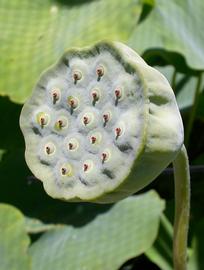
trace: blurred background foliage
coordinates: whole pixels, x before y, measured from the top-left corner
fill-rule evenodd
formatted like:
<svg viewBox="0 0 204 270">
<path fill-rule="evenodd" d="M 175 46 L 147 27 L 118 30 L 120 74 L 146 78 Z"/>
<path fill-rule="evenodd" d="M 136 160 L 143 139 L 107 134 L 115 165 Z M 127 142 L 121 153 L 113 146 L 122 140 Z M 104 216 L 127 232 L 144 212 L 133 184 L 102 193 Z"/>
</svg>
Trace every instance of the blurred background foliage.
<svg viewBox="0 0 204 270">
<path fill-rule="evenodd" d="M 174 201 L 173 175 L 171 166 L 148 187 L 140 193 L 113 205 L 100 205 L 84 203 L 67 203 L 55 200 L 46 195 L 40 183 L 33 177 L 24 160 L 24 141 L 19 128 L 19 117 L 22 106 L 31 93 L 33 87 L 41 72 L 56 61 L 67 48 L 88 45 L 102 39 L 108 39 L 122 41 L 138 52 L 150 65 L 154 66 L 167 77 L 175 93 L 185 126 L 185 141 L 190 158 L 192 199 L 189 239 L 189 257 L 188 270 L 204 270 L 204 242 L 203 238 L 204 218 L 204 85 L 203 77 L 204 63 L 204 37 L 203 24 L 204 0 L 74 0 L 0 0 L 0 178 L 0 270 L 33 270 L 37 269 L 62 270 L 115 270 L 153 269 L 172 270 L 172 244 Z"/>
</svg>

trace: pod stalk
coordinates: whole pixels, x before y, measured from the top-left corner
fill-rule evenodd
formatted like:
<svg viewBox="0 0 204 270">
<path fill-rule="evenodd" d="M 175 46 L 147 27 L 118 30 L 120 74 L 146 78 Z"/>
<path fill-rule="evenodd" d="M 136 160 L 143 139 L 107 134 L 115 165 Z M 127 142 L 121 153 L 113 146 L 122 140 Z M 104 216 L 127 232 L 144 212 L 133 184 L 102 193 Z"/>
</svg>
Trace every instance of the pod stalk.
<svg viewBox="0 0 204 270">
<path fill-rule="evenodd" d="M 190 180 L 189 163 L 186 149 L 184 145 L 183 145 L 175 160 L 173 162 L 174 171 L 175 187 L 175 207 L 174 230 L 173 250 L 174 270 L 187 270 L 187 243 L 189 223 L 190 203 Z"/>
</svg>

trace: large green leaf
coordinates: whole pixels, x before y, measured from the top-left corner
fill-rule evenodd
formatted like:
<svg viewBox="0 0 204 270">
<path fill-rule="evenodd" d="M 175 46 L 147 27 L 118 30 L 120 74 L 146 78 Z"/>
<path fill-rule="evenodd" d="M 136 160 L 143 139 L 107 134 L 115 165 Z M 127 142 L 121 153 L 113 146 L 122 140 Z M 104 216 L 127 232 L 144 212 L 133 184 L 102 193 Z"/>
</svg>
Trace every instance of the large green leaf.
<svg viewBox="0 0 204 270">
<path fill-rule="evenodd" d="M 145 194 L 128 198 L 115 204 L 108 212 L 98 215 L 93 221 L 82 227 L 77 228 L 67 227 L 63 229 L 59 229 L 45 233 L 40 239 L 31 246 L 30 250 L 33 260 L 33 270 L 59 270 L 64 269 L 69 270 L 96 270 L 112 270 L 116 269 L 126 260 L 142 253 L 151 246 L 156 236 L 158 228 L 161 213 L 164 207 L 164 203 L 153 190 Z"/>
<path fill-rule="evenodd" d="M 179 53 L 184 57 L 189 67 L 200 70 L 204 70 L 204 52 L 203 48 L 204 40 L 203 22 L 204 6 L 204 0 L 173 0 L 169 1 L 165 0 L 156 0 L 156 5 L 155 6 L 149 15 L 135 30 L 128 43 L 134 48 L 141 53 L 151 49 L 155 51 L 155 53 L 159 53 L 158 49 Z M 177 61 L 178 56 L 177 55 L 173 61 Z"/>
<path fill-rule="evenodd" d="M 22 214 L 18 210 L 13 207 L 9 205 L 4 204 L 0 204 L 0 270 L 27 270 L 31 269 L 31 260 L 27 252 L 28 247 L 29 243 L 29 239 L 26 233 L 25 228 L 24 218 Z"/>
<path fill-rule="evenodd" d="M 128 39 L 141 13 L 142 5 L 138 0 L 127 0 L 118 2 L 118 0 L 77 1 L 49 0 L 40 1 L 20 0 L 2 0 L 0 7 L 0 72 L 1 76 L 0 85 L 0 94 L 9 95 L 12 100 L 20 103 L 25 101 L 31 91 L 36 80 L 41 72 L 51 64 L 53 64 L 66 48 L 73 46 L 80 46 L 87 45 L 101 39 L 107 39 L 125 41 Z"/>
<path fill-rule="evenodd" d="M 41 233 L 55 229 L 59 227 L 63 227 L 63 225 L 55 224 L 46 224 L 39 220 L 38 219 L 26 217 L 25 220 L 25 225 L 27 233 L 32 234 L 36 234 Z"/>
</svg>

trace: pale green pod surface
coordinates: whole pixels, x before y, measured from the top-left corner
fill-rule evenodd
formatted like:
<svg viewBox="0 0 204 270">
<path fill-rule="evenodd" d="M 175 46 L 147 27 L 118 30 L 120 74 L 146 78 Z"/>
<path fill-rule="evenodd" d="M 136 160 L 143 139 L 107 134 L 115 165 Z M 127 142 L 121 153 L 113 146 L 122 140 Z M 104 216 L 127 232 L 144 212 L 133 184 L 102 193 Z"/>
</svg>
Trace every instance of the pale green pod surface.
<svg viewBox="0 0 204 270">
<path fill-rule="evenodd" d="M 24 105 L 20 118 L 20 125 L 25 138 L 26 148 L 25 156 L 27 164 L 35 176 L 42 181 L 46 192 L 54 198 L 70 201 L 89 201 L 103 203 L 111 203 L 124 198 L 136 192 L 154 180 L 167 165 L 174 160 L 183 144 L 183 125 L 173 92 L 166 78 L 156 70 L 148 65 L 138 54 L 124 44 L 117 42 L 100 42 L 93 46 L 80 49 L 76 48 L 67 51 L 55 65 L 43 73 L 33 92 L 32 96 Z"/>
</svg>

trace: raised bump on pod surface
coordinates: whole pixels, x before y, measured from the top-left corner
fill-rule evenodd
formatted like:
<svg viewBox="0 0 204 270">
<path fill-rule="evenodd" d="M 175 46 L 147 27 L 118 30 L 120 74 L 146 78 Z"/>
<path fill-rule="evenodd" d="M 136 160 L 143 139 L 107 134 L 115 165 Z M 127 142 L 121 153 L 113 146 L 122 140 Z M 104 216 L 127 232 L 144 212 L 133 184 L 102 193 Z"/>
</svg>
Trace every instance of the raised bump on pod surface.
<svg viewBox="0 0 204 270">
<path fill-rule="evenodd" d="M 111 157 L 111 151 L 108 149 L 106 149 L 102 152 L 101 157 L 102 163 L 107 162 Z"/>
<path fill-rule="evenodd" d="M 104 77 L 104 81 L 98 81 L 100 82 L 92 80 L 88 84 L 87 91 L 88 89 L 88 94 L 85 98 L 84 100 L 88 105 L 100 110 L 106 105 L 109 100 L 109 87 L 110 87 L 109 83 Z M 84 94 L 84 91 L 83 92 Z"/>
<path fill-rule="evenodd" d="M 73 80 L 75 85 L 76 84 L 77 84 L 78 81 L 82 79 L 82 72 L 78 70 L 74 70 L 72 74 Z"/>
<path fill-rule="evenodd" d="M 45 152 L 48 156 L 49 155 L 55 154 L 54 153 L 56 149 L 55 145 L 53 144 L 55 143 L 50 142 L 46 144 L 44 150 L 45 148 Z"/>
<path fill-rule="evenodd" d="M 37 154 L 39 159 L 43 164 L 50 165 L 55 164 L 57 161 L 59 153 L 59 148 L 56 137 L 52 135 L 48 135 L 41 140 L 38 147 Z"/>
<path fill-rule="evenodd" d="M 93 132 L 93 133 L 89 135 L 89 140 L 92 145 L 97 145 L 101 143 L 102 138 L 102 134 L 99 132 Z"/>
<path fill-rule="evenodd" d="M 70 83 L 70 87 L 77 89 L 83 85 L 86 86 L 87 82 L 88 82 L 89 78 L 88 79 L 89 68 L 86 61 L 83 59 L 78 58 L 80 57 L 74 56 L 73 58 L 69 59 L 69 66 L 67 74 L 67 77 Z"/>
<path fill-rule="evenodd" d="M 42 128 L 48 125 L 50 121 L 50 116 L 46 113 L 42 112 L 38 112 L 40 113 L 37 113 L 36 120 L 37 122 L 40 126 Z"/>
<path fill-rule="evenodd" d="M 78 98 L 73 96 L 69 96 L 67 99 L 68 104 L 72 110 L 76 109 L 79 105 L 79 99 Z"/>
<path fill-rule="evenodd" d="M 49 80 L 47 80 L 44 82 L 46 94 L 45 99 L 43 103 L 48 105 L 50 109 L 54 109 L 52 108 L 58 109 L 61 107 L 64 99 L 64 94 L 66 93 L 68 85 L 66 80 L 65 80 L 64 76 L 62 77 L 54 76 L 56 77 L 50 77 Z"/>
<path fill-rule="evenodd" d="M 90 173 L 90 172 L 93 168 L 94 164 L 92 160 L 85 160 L 83 164 L 83 171 L 86 173 Z"/>
<path fill-rule="evenodd" d="M 70 177 L 74 175 L 73 168 L 73 166 L 69 163 L 65 163 L 63 164 L 62 164 L 60 168 L 60 172 L 62 176 L 68 176 Z"/>
<path fill-rule="evenodd" d="M 125 166 L 127 159 L 126 155 L 121 152 L 115 145 L 111 145 L 109 144 L 101 151 L 100 155 L 101 163 L 104 169 L 109 171 L 115 179 L 116 175 L 121 175 L 119 174 L 124 173 L 119 169 Z"/>
<path fill-rule="evenodd" d="M 143 95 L 141 96 L 143 90 L 141 87 L 141 82 L 136 73 L 132 73 L 134 74 L 124 74 L 119 77 L 113 84 L 113 100 L 115 100 L 115 104 L 116 106 L 118 105 L 121 109 L 125 108 L 127 109 L 131 107 L 132 105 L 134 108 L 136 100 L 139 101 L 139 100 Z"/>
<path fill-rule="evenodd" d="M 103 145 L 109 141 L 109 137 L 106 131 L 101 127 L 100 127 L 92 130 L 88 133 L 86 138 L 85 139 L 86 145 L 85 143 L 85 148 L 89 153 L 96 154 L 102 149 L 100 148 L 104 146 Z"/>
<path fill-rule="evenodd" d="M 80 130 L 83 130 L 87 132 L 92 129 L 97 127 L 99 124 L 99 112 L 94 108 L 86 107 L 78 116 L 78 120 L 77 118 L 78 125 Z"/>
<path fill-rule="evenodd" d="M 59 131 L 68 127 L 68 119 L 64 116 L 63 115 L 58 117 L 56 122 L 55 123 L 55 128 L 58 132 Z"/>
<path fill-rule="evenodd" d="M 80 133 L 76 132 L 74 132 L 65 137 L 64 140 L 62 144 L 62 148 L 63 152 L 67 158 L 76 160 L 80 160 L 84 154 L 85 150 L 84 149 L 84 143 L 85 139 L 84 138 Z"/>
<path fill-rule="evenodd" d="M 140 108 L 131 108 L 123 113 L 120 117 L 119 121 L 115 123 L 114 127 L 115 131 L 115 135 L 116 137 L 117 134 L 116 130 L 117 128 L 121 128 L 122 130 L 121 135 L 117 137 L 117 140 L 115 136 L 115 138 L 115 143 L 122 152 L 129 152 L 135 149 L 135 151 L 140 143 L 141 137 L 141 131 L 138 127 L 140 124 L 139 120 L 141 116 L 141 112 Z"/>
<path fill-rule="evenodd" d="M 101 172 L 101 165 L 97 156 L 90 154 L 87 155 L 86 154 L 83 160 L 82 160 L 80 164 L 81 168 L 79 172 L 79 180 L 82 184 L 83 185 L 88 186 L 92 186 L 96 184 L 96 183 L 100 183 L 101 180 L 103 176 L 102 175 L 100 172 Z"/>
<path fill-rule="evenodd" d="M 71 138 L 68 143 L 67 146 L 68 146 L 68 150 L 71 151 L 77 151 L 79 147 L 79 141 L 75 138 Z"/>
</svg>

